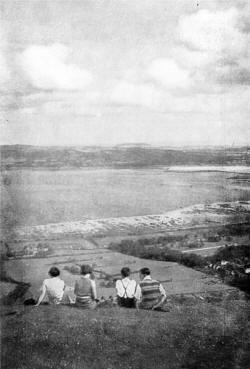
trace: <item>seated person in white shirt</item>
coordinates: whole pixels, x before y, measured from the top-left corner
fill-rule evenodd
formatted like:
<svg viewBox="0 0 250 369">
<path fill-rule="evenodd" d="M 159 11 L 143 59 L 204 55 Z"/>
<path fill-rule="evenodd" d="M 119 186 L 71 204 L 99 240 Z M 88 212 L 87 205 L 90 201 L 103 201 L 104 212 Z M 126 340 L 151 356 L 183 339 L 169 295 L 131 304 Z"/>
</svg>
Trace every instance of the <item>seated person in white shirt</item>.
<svg viewBox="0 0 250 369">
<path fill-rule="evenodd" d="M 65 291 L 66 286 L 64 281 L 59 277 L 60 273 L 60 270 L 56 267 L 51 267 L 51 268 L 48 273 L 50 277 L 50 278 L 44 280 L 42 285 L 41 290 L 42 291 L 40 295 L 37 304 L 34 306 L 39 306 L 46 296 L 47 298 L 48 296 L 49 303 L 57 305 L 65 301 L 66 296 Z M 68 296 L 67 296 L 69 300 L 68 302 L 72 302 L 70 297 Z"/>
<path fill-rule="evenodd" d="M 119 306 L 130 308 L 136 307 L 135 306 L 135 300 L 134 295 L 135 297 L 136 287 L 137 285 L 135 280 L 131 280 L 129 277 L 131 272 L 129 268 L 125 267 L 121 269 L 121 273 L 122 279 L 116 281 L 117 302 Z"/>
</svg>

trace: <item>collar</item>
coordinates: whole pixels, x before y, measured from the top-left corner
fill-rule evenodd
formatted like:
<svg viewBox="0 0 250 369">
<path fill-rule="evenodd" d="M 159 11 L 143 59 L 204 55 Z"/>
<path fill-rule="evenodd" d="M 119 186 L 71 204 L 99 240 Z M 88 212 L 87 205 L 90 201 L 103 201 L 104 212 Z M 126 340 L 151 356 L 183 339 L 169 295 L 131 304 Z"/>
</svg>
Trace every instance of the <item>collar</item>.
<svg viewBox="0 0 250 369">
<path fill-rule="evenodd" d="M 148 275 L 144 277 L 143 280 L 151 280 L 151 276 L 149 275 Z"/>
</svg>

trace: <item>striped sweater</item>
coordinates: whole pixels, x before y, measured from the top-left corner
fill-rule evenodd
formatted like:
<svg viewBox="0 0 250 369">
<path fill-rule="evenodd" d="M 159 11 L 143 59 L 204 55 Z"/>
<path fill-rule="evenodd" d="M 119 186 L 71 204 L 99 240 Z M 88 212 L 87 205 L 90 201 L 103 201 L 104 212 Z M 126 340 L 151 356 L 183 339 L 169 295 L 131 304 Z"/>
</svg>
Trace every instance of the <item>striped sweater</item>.
<svg viewBox="0 0 250 369">
<path fill-rule="evenodd" d="M 156 304 L 158 303 L 161 297 L 160 288 L 160 282 L 156 280 L 150 279 L 144 279 L 144 280 L 140 282 L 141 293 L 141 297 L 142 296 L 140 305 L 144 308 L 151 308 Z"/>
</svg>

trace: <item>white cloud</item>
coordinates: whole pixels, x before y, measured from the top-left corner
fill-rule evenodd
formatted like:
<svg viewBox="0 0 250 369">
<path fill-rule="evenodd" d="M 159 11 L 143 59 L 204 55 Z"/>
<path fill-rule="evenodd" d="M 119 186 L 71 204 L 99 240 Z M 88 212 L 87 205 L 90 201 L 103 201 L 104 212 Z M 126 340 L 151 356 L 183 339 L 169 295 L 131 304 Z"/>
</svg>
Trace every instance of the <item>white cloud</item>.
<svg viewBox="0 0 250 369">
<path fill-rule="evenodd" d="M 1 90 L 6 89 L 6 84 L 9 80 L 11 75 L 10 70 L 8 66 L 7 59 L 6 54 L 7 56 L 6 48 L 7 50 L 6 39 L 5 35 L 1 26 L 0 27 L 0 88 Z"/>
<path fill-rule="evenodd" d="M 193 14 L 180 17 L 179 28 L 180 39 L 196 50 L 199 50 L 216 53 L 220 55 L 226 54 L 226 56 L 233 56 L 245 53 L 246 47 L 246 39 L 238 28 L 239 16 L 239 11 L 235 8 L 231 8 L 227 10 L 213 12 L 208 10 L 201 10 Z"/>
<path fill-rule="evenodd" d="M 122 80 L 117 82 L 117 83 L 113 89 L 110 94 L 110 98 L 112 102 L 123 105 L 127 105 L 142 106 L 158 110 L 161 104 L 161 93 L 157 91 L 154 87 L 148 84 L 137 84 L 128 82 L 124 80 Z"/>
<path fill-rule="evenodd" d="M 244 17 L 244 8 L 240 9 L 232 7 L 226 10 L 218 11 L 201 10 L 195 13 L 180 17 L 178 28 L 179 39 L 184 46 L 176 48 L 173 53 L 181 65 L 185 65 L 191 72 L 197 84 L 202 83 L 211 83 L 228 84 L 232 85 L 237 84 L 250 84 L 249 69 L 249 63 L 247 62 L 249 55 L 250 38 L 248 33 L 244 31 L 243 23 L 246 21 Z"/>
<path fill-rule="evenodd" d="M 173 100 L 171 96 L 171 92 L 185 89 L 191 85 L 191 80 L 187 71 L 178 66 L 178 65 L 174 60 L 166 58 L 159 58 L 153 60 L 149 66 L 137 71 L 133 70 L 134 73 L 129 72 L 124 74 L 124 78 L 115 82 L 111 87 L 110 92 L 107 96 L 107 102 L 110 101 L 115 104 L 145 107 L 152 110 L 162 112 L 173 108 L 169 106 Z"/>
<path fill-rule="evenodd" d="M 4 53 L 0 51 L 0 89 L 4 88 L 6 83 L 9 80 L 10 76 L 10 71 L 9 71 L 5 56 L 4 57 Z"/>
<path fill-rule="evenodd" d="M 168 89 L 186 88 L 190 85 L 191 81 L 188 72 L 180 67 L 178 65 L 173 59 L 162 58 L 160 59 L 155 59 L 151 64 L 147 70 L 148 75 Z"/>
<path fill-rule="evenodd" d="M 75 65 L 66 63 L 69 55 L 69 49 L 65 46 L 61 44 L 54 44 L 50 46 L 40 46 L 34 45 L 29 47 L 20 55 L 18 60 L 29 81 L 35 87 L 41 89 L 76 90 L 82 90 L 92 82 L 92 76 L 90 72 Z"/>
</svg>

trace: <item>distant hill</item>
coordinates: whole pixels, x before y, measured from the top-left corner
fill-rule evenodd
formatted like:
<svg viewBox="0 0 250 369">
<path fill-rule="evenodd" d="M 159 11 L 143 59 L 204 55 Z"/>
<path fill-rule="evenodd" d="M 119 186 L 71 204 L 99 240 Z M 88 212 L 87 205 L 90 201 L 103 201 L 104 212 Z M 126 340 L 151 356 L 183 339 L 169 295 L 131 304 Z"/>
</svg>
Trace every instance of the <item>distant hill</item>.
<svg viewBox="0 0 250 369">
<path fill-rule="evenodd" d="M 0 147 L 1 155 L 1 164 L 3 169 L 28 168 L 32 167 L 53 169 L 66 168 L 101 167 L 130 168 L 139 168 L 157 166 L 188 165 L 250 165 L 250 147 L 234 148 L 198 148 L 192 149 L 188 148 L 182 149 L 176 149 L 160 147 L 154 147 L 142 144 L 128 145 L 127 144 L 112 147 L 84 146 L 47 146 L 13 145 L 4 145 Z"/>
</svg>

